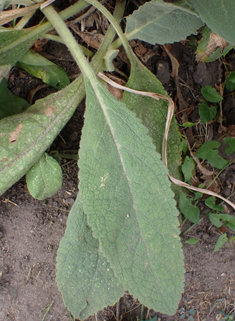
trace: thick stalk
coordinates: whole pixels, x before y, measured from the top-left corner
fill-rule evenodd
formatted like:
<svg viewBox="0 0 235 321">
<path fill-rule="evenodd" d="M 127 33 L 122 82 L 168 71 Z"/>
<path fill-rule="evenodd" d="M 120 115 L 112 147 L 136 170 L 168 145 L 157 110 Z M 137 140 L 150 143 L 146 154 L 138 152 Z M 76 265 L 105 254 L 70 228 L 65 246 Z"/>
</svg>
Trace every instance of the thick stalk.
<svg viewBox="0 0 235 321">
<path fill-rule="evenodd" d="M 70 51 L 81 70 L 84 76 L 89 79 L 90 82 L 94 90 L 96 91 L 97 87 L 97 81 L 94 72 L 83 54 L 81 49 L 79 45 L 76 41 L 64 22 L 52 6 L 48 6 L 42 10 L 45 15 L 49 21 L 50 21 Z M 106 51 L 104 47 L 101 47 L 100 51 L 97 53 L 98 57 L 102 57 L 105 52 Z M 112 41 L 113 36 L 112 35 L 108 35 L 108 40 Z M 120 6 L 119 12 L 124 7 L 122 6 Z M 106 40 L 107 42 L 107 37 Z"/>
<path fill-rule="evenodd" d="M 72 55 L 79 67 L 84 76 L 86 76 L 90 81 L 93 87 L 94 87 L 94 83 L 95 75 L 86 58 L 83 54 L 82 50 L 80 46 L 77 42 L 68 28 L 62 19 L 55 10 L 52 5 L 45 7 L 42 11 L 47 18 L 51 23 L 66 45 L 70 51 Z"/>
</svg>

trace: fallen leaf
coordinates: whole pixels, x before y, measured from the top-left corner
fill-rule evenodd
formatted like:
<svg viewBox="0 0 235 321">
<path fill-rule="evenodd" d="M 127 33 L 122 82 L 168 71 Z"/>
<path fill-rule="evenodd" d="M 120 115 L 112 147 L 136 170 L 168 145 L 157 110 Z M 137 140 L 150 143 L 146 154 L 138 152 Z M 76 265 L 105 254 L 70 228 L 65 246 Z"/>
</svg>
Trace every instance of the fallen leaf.
<svg viewBox="0 0 235 321">
<path fill-rule="evenodd" d="M 208 56 L 212 54 L 218 47 L 219 49 L 220 47 L 221 53 L 224 49 L 228 44 L 223 38 L 213 32 L 211 32 L 209 41 L 207 47 L 206 52 L 205 52 Z"/>
</svg>

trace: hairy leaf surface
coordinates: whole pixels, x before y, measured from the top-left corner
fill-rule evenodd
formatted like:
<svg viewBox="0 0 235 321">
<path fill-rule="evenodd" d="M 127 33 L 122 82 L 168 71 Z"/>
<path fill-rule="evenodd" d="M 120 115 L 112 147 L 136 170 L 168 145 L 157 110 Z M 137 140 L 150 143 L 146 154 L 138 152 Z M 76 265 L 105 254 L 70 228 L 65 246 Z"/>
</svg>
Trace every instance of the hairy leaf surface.
<svg viewBox="0 0 235 321">
<path fill-rule="evenodd" d="M 88 215 L 88 222 L 92 229 L 94 237 L 99 239 L 101 248 L 113 268 L 115 273 L 124 287 L 144 304 L 153 309 L 169 314 L 174 314 L 183 289 L 183 260 L 178 225 L 177 212 L 166 169 L 160 159 L 160 155 L 156 151 L 151 139 L 147 134 L 147 130 L 138 118 L 121 103 L 111 96 L 103 86 L 99 85 L 96 95 L 88 81 L 86 82 L 87 96 L 85 118 L 79 155 L 80 198 L 83 205 L 84 212 Z"/>
<path fill-rule="evenodd" d="M 48 148 L 60 131 L 71 117 L 77 106 L 84 96 L 83 78 L 79 77 L 77 80 L 59 92 L 52 94 L 43 99 L 38 100 L 34 105 L 30 107 L 23 113 L 4 118 L 0 122 L 0 195 L 2 194 L 25 174 L 29 169 L 41 156 L 44 151 Z"/>
<path fill-rule="evenodd" d="M 99 241 L 92 236 L 92 232 L 87 223 L 83 209 L 78 196 L 69 215 L 67 223 L 67 228 L 57 253 L 57 276 L 56 280 L 63 297 L 64 303 L 76 318 L 82 319 L 86 318 L 95 312 L 104 308 L 104 306 L 115 304 L 124 293 L 123 287 L 121 286 L 110 265 L 107 261 L 102 252 L 99 251 Z"/>
<path fill-rule="evenodd" d="M 40 35 L 35 35 L 32 31 L 24 30 L 16 30 L 4 28 L 0 28 L 0 58 L 1 56 L 0 63 L 0 82 L 3 77 L 7 77 L 7 75 L 13 65 L 26 53 L 29 48 L 33 43 Z"/>
<path fill-rule="evenodd" d="M 171 3 L 167 3 L 161 0 L 153 0 L 139 7 L 133 14 L 127 17 L 126 35 L 129 40 L 136 38 L 152 44 L 158 43 L 159 44 L 172 43 L 184 39 L 189 35 L 195 32 L 204 24 L 194 11 L 187 9 L 183 6 L 182 7 Z"/>
<path fill-rule="evenodd" d="M 149 129 L 148 133 L 152 138 L 156 148 L 157 152 L 161 154 L 162 150 L 162 144 L 168 107 L 168 103 L 162 99 L 158 100 L 144 96 L 133 94 L 125 91 L 122 100 L 130 110 L 134 110 L 136 114 L 142 121 L 143 125 Z M 155 92 L 166 96 L 168 95 L 160 82 L 134 55 L 136 64 L 132 64 L 131 70 L 131 74 L 127 83 L 126 86 L 135 89 L 144 91 Z M 168 148 L 167 152 L 169 173 L 176 178 L 181 179 L 181 172 L 180 168 L 181 162 L 181 158 L 180 154 L 182 150 L 182 145 L 177 123 L 174 117 L 172 119 L 168 140 Z M 178 196 L 182 189 L 173 184 L 173 190 Z"/>
<path fill-rule="evenodd" d="M 202 21 L 206 23 L 210 29 L 212 29 L 215 33 L 219 35 L 231 44 L 235 45 L 235 35 L 233 27 L 234 23 L 235 1 L 227 0 L 196 0 L 198 1 L 192 0 L 187 0 L 200 15 Z"/>
</svg>

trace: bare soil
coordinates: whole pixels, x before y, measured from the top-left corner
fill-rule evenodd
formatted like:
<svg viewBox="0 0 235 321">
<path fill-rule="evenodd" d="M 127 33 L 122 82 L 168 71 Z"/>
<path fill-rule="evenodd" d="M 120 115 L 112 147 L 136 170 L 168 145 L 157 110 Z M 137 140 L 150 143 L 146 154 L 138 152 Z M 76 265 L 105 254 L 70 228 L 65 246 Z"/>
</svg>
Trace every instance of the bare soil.
<svg viewBox="0 0 235 321">
<path fill-rule="evenodd" d="M 76 161 L 62 160 L 62 166 L 64 179 L 62 188 L 54 196 L 43 201 L 34 200 L 28 192 L 24 177 L 0 197 L 0 320 L 5 321 L 68 321 L 73 319 L 65 307 L 60 293 L 55 282 L 56 272 L 56 253 L 64 233 L 69 212 L 76 198 L 78 190 L 78 171 Z M 89 320 L 104 320 L 109 321 L 118 320 L 146 320 L 156 316 L 158 321 L 194 320 L 203 321 L 235 320 L 234 302 L 235 298 L 235 242 L 223 246 L 219 251 L 212 253 L 218 237 L 224 232 L 212 226 L 209 220 L 205 218 L 200 223 L 191 228 L 188 233 L 183 234 L 190 225 L 187 221 L 182 227 L 182 240 L 185 260 L 185 289 L 177 311 L 174 316 L 166 316 L 142 306 L 140 302 L 127 293 L 120 299 L 119 306 L 108 307 L 101 311 L 95 316 L 91 316 Z M 198 105 L 201 98 L 200 86 L 220 84 L 225 72 L 223 64 L 218 61 L 206 64 L 196 62 L 193 50 L 179 42 L 170 48 L 180 64 L 179 75 L 180 87 L 184 100 L 188 107 L 186 115 L 179 100 L 176 115 L 178 121 L 182 124 L 182 116 L 186 117 L 190 121 L 198 121 Z M 139 57 L 162 82 L 167 90 L 173 97 L 177 97 L 175 82 L 170 78 L 171 62 L 161 46 L 151 46 L 137 41 L 133 46 L 134 50 Z M 55 149 L 63 153 L 76 153 L 79 147 L 79 141 L 83 124 L 84 102 L 78 108 L 75 114 L 52 145 L 51 150 Z M 29 93 L 43 83 L 28 75 L 19 68 L 14 68 L 9 83 L 9 88 L 16 94 L 29 100 Z M 62 65 L 71 77 L 78 73 L 78 69 L 64 46 L 50 41 L 44 46 L 44 52 L 54 57 L 54 62 Z M 220 193 L 226 197 L 233 192 L 235 165 L 230 165 L 217 180 Z M 233 96 L 229 96 L 223 104 L 225 119 L 222 126 L 235 125 L 235 116 L 234 109 L 235 101 Z M 212 122 L 206 130 L 211 140 L 219 135 L 219 122 Z M 186 132 L 191 145 L 200 140 L 195 138 L 200 134 L 189 128 Z M 40 98 L 54 91 L 49 87 L 36 91 L 33 100 Z M 200 240 L 197 245 L 187 245 L 184 241 L 190 237 L 194 237 Z M 233 51 L 227 61 L 234 71 L 234 55 Z M 234 234 L 227 230 L 229 238 Z M 231 209 L 227 208 L 228 213 L 233 213 Z M 205 209 L 201 203 L 202 214 Z M 232 154 L 230 160 L 234 158 Z M 235 198 L 230 198 L 234 202 Z"/>
</svg>

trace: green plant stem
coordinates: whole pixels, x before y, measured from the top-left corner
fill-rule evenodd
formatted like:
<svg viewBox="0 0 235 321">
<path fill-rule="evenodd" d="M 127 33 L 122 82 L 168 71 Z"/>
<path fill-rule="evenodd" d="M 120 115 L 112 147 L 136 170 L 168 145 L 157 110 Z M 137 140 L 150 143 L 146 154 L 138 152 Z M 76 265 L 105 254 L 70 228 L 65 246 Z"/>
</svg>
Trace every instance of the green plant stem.
<svg viewBox="0 0 235 321">
<path fill-rule="evenodd" d="M 130 60 L 131 64 L 135 64 L 135 59 L 134 59 L 132 50 L 125 35 L 122 30 L 118 22 L 114 18 L 108 10 L 101 4 L 96 0 L 87 0 L 85 1 L 91 4 L 95 7 L 101 12 L 105 15 L 105 16 L 110 22 L 116 31 L 120 39 L 119 47 L 122 43 L 124 47 L 129 60 Z M 110 47 L 110 49 L 116 49 L 117 47 L 114 48 L 112 44 Z"/>
<path fill-rule="evenodd" d="M 58 14 L 51 4 L 50 6 L 45 7 L 42 11 L 47 18 L 52 24 L 70 51 L 73 57 L 77 63 L 81 70 L 83 74 L 92 79 L 94 78 L 94 76 L 93 72 L 86 59 L 79 44 L 78 44 L 68 28 L 61 17 Z"/>
<path fill-rule="evenodd" d="M 34 14 L 37 11 L 35 10 L 31 12 L 22 17 L 18 23 L 16 24 L 14 29 L 19 30 L 23 29 L 23 28 L 28 22 Z"/>
<path fill-rule="evenodd" d="M 78 44 L 73 36 L 62 19 L 51 5 L 42 10 L 47 18 L 52 24 L 66 45 L 69 49 L 75 60 L 79 66 L 82 72 L 89 80 L 95 92 L 97 88 L 97 81 L 94 72 L 82 52 L 80 45 Z M 102 56 L 106 51 L 103 46 L 98 53 L 98 57 Z M 113 38 L 111 33 L 105 40 L 107 42 Z M 123 5 L 119 7 L 118 13 L 123 10 Z M 112 19 L 116 21 L 115 18 Z"/>
<path fill-rule="evenodd" d="M 107 50 L 107 46 L 108 46 L 111 44 L 116 33 L 114 27 L 111 25 L 106 33 L 105 37 L 97 53 L 93 59 L 91 64 L 94 69 L 95 73 L 97 73 L 99 69 L 99 65 L 101 64 L 97 64 L 96 61 L 103 59 L 103 57 L 105 54 Z M 119 22 L 122 18 L 124 13 L 126 0 L 121 1 L 123 2 L 118 2 L 117 0 L 114 12 L 113 17 L 114 20 Z"/>
</svg>

